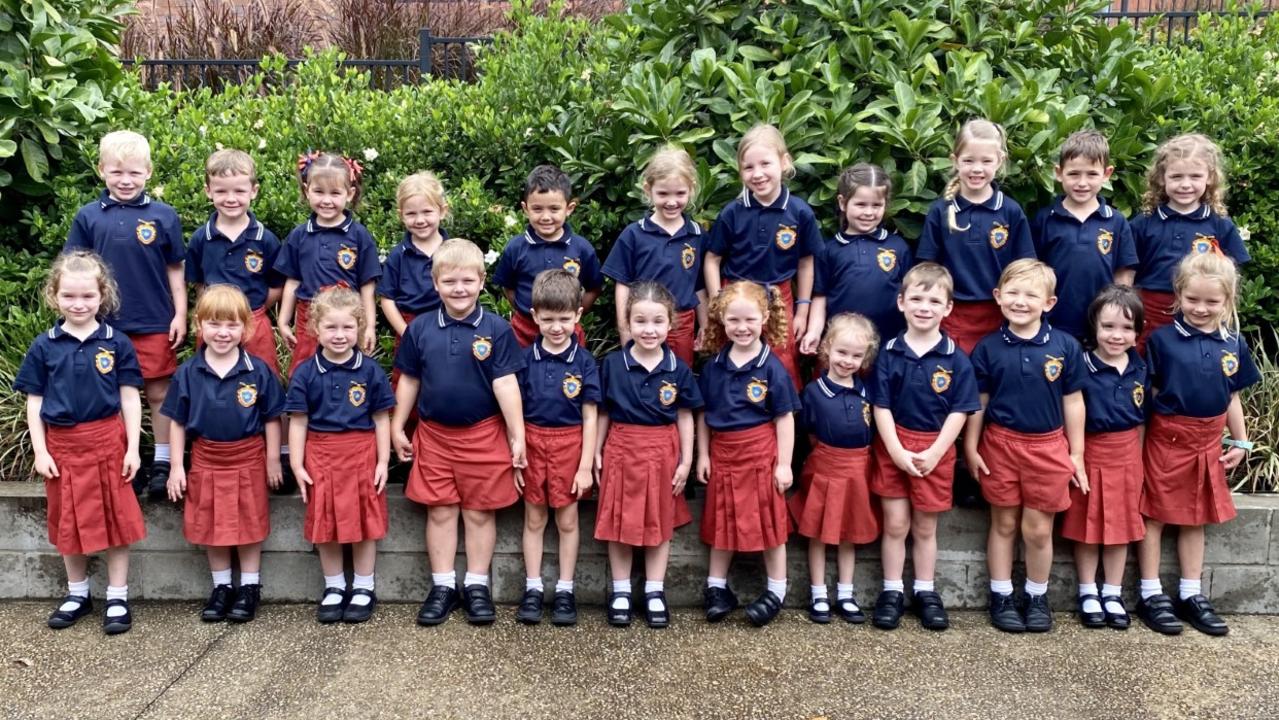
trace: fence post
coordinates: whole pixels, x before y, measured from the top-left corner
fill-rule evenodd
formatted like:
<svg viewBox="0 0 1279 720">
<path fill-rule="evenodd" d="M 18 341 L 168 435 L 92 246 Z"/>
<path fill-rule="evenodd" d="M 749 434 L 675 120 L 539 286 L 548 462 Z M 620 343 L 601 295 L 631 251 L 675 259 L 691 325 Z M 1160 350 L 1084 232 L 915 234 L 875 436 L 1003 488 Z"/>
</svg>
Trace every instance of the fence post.
<svg viewBox="0 0 1279 720">
<path fill-rule="evenodd" d="M 420 28 L 419 33 L 419 68 L 423 79 L 429 78 L 432 72 L 432 36 L 429 28 Z"/>
</svg>

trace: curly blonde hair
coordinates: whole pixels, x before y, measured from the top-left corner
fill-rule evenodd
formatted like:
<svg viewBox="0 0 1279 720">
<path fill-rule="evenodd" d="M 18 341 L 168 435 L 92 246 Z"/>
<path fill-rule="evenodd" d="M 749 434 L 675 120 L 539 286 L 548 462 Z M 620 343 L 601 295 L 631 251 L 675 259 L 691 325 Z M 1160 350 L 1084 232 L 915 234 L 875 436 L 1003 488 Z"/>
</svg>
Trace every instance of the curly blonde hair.
<svg viewBox="0 0 1279 720">
<path fill-rule="evenodd" d="M 1168 199 L 1164 178 L 1167 167 L 1171 162 L 1193 160 L 1201 161 L 1208 168 L 1208 177 L 1204 194 L 1199 201 L 1207 204 L 1220 216 L 1229 217 L 1225 202 L 1226 188 L 1226 179 L 1222 154 L 1218 146 L 1204 134 L 1191 133 L 1177 136 L 1160 145 L 1155 154 L 1155 158 L 1147 174 L 1147 188 L 1142 199 L 1142 210 L 1148 214 L 1154 212 L 1159 205 L 1165 203 Z"/>
<path fill-rule="evenodd" d="M 829 357 L 831 348 L 837 337 L 849 335 L 863 339 L 867 344 L 866 353 L 856 374 L 865 376 L 869 372 L 877 355 L 880 343 L 880 337 L 873 323 L 866 317 L 857 313 L 846 312 L 837 314 L 828 321 L 818 351 L 818 355 L 824 367 L 829 367 Z"/>
<path fill-rule="evenodd" d="M 1005 130 L 999 125 L 983 118 L 975 118 L 966 121 L 957 134 L 952 153 L 952 161 L 958 158 L 970 141 L 997 143 L 999 148 L 1000 166 L 1001 170 L 1008 155 Z M 943 198 L 951 202 L 959 194 L 961 183 L 956 166 L 952 171 L 952 177 L 948 182 L 943 193 Z M 950 203 L 947 214 L 948 226 L 951 232 L 967 231 L 968 227 L 958 227 L 954 204 Z"/>
<path fill-rule="evenodd" d="M 787 340 L 788 324 L 785 306 L 780 293 L 776 289 L 766 290 L 764 286 L 748 281 L 736 281 L 726 286 L 711 302 L 708 314 L 708 320 L 703 343 L 705 352 L 709 354 L 717 353 L 729 342 L 724 327 L 724 317 L 728 307 L 733 301 L 741 298 L 754 303 L 766 317 L 760 338 L 771 347 L 782 346 Z"/>
<path fill-rule="evenodd" d="M 357 292 L 349 288 L 341 286 L 334 286 L 322 290 L 310 303 L 308 326 L 311 332 L 318 336 L 320 324 L 325 316 L 336 311 L 342 311 L 350 313 L 357 323 L 357 332 L 362 334 L 368 325 L 369 320 L 365 313 L 364 306 Z"/>
<path fill-rule="evenodd" d="M 109 268 L 100 256 L 88 250 L 76 250 L 58 256 L 54 261 L 43 289 L 43 298 L 49 308 L 59 313 L 57 294 L 62 280 L 67 274 L 78 273 L 88 274 L 96 279 L 100 295 L 99 317 L 111 316 L 120 307 L 120 296 L 117 284 Z"/>
</svg>

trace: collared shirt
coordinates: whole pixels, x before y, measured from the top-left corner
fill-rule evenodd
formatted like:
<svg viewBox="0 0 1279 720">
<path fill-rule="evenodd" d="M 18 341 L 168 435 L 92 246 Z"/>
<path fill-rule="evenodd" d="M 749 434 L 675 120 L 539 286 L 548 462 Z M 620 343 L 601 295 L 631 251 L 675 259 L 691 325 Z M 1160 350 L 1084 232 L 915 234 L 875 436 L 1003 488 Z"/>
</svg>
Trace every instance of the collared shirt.
<svg viewBox="0 0 1279 720">
<path fill-rule="evenodd" d="M 1244 339 L 1239 334 L 1228 334 L 1222 331 L 1207 333 L 1193 326 L 1178 311 L 1172 324 L 1159 328 L 1150 335 L 1146 348 L 1150 387 L 1154 393 L 1152 408 L 1155 413 L 1205 418 L 1218 416 L 1228 409 L 1232 395 L 1258 382 L 1261 378 Z"/>
<path fill-rule="evenodd" d="M 721 274 L 731 280 L 746 280 L 763 284 L 777 284 L 787 281 L 797 273 L 799 259 L 817 254 L 821 250 L 823 241 L 814 212 L 805 201 L 792 195 L 784 186 L 772 204 L 764 205 L 746 189 L 720 212 L 711 229 L 706 250 L 722 257 Z"/>
<path fill-rule="evenodd" d="M 406 232 L 401 243 L 391 250 L 383 266 L 383 273 L 378 284 L 377 291 L 380 296 L 391 299 L 402 313 L 424 314 L 441 306 L 441 300 L 435 288 L 432 273 L 432 257 L 419 250 L 414 243 L 411 233 Z M 440 229 L 442 240 L 448 240 L 447 234 Z"/>
<path fill-rule="evenodd" d="M 873 398 L 875 405 L 891 410 L 895 425 L 921 432 L 939 432 L 951 413 L 970 413 L 981 409 L 976 377 L 970 360 L 948 335 L 944 334 L 936 345 L 919 356 L 906 344 L 904 332 L 886 342 L 875 363 Z"/>
<path fill-rule="evenodd" d="M 835 382 L 826 374 L 811 382 L 805 387 L 802 396 L 801 427 L 824 444 L 840 448 L 860 448 L 870 446 L 873 434 L 872 404 L 868 394 L 868 388 L 859 378 L 853 377 L 853 387 L 846 387 Z"/>
<path fill-rule="evenodd" d="M 545 427 L 566 427 L 582 425 L 582 408 L 585 403 L 599 404 L 602 400 L 598 366 L 591 353 L 571 339 L 568 348 L 559 353 L 552 353 L 542 348 L 542 339 L 540 334 L 532 345 L 524 350 L 526 366 L 518 373 L 526 422 Z"/>
<path fill-rule="evenodd" d="M 1154 212 L 1139 214 L 1130 221 L 1139 261 L 1135 282 L 1136 287 L 1159 292 L 1173 292 L 1172 284 L 1177 267 L 1186 254 L 1211 252 L 1214 246 L 1240 266 L 1251 259 L 1237 228 L 1229 218 L 1217 214 L 1205 204 L 1187 214 L 1178 213 L 1166 205 L 1159 206 Z"/>
<path fill-rule="evenodd" d="M 104 189 L 98 199 L 83 206 L 76 215 L 63 250 L 89 249 L 102 257 L 116 279 L 120 294 L 120 310 L 107 319 L 115 329 L 128 334 L 145 334 L 167 332 L 174 318 L 173 292 L 168 280 L 167 268 L 181 263 L 185 256 L 180 220 L 172 207 L 141 192 L 132 200 L 121 202 L 110 197 Z"/>
<path fill-rule="evenodd" d="M 1087 331 L 1087 309 L 1093 298 L 1105 287 L 1113 282 L 1116 271 L 1137 265 L 1137 255 L 1131 230 L 1126 219 L 1099 197 L 1099 207 L 1082 221 L 1064 207 L 1061 196 L 1052 205 L 1039 211 L 1031 228 L 1037 254 L 1056 274 L 1056 304 L 1047 317 L 1054 327 L 1080 338 Z"/>
<path fill-rule="evenodd" d="M 419 417 L 453 427 L 470 426 L 494 416 L 500 412 L 492 386 L 495 380 L 518 372 L 525 367 L 525 359 L 508 322 L 478 304 L 466 318 L 456 319 L 449 315 L 441 305 L 432 316 L 424 316 L 412 322 L 404 334 L 394 365 L 404 374 L 419 379 L 421 383 L 417 404 Z"/>
<path fill-rule="evenodd" d="M 813 295 L 826 297 L 826 314 L 828 318 L 842 312 L 862 313 L 874 323 L 882 338 L 893 337 L 905 328 L 904 315 L 897 309 L 897 297 L 904 275 L 913 264 L 912 254 L 904 239 L 882 227 L 869 234 L 837 233 L 816 256 Z"/>
<path fill-rule="evenodd" d="M 395 407 L 395 397 L 385 372 L 375 360 L 356 350 L 345 363 L 335 364 L 324 358 L 322 350 L 297 368 L 290 383 L 284 405 L 284 412 L 307 415 L 307 430 L 319 432 L 361 431 L 374 429 L 374 415 Z"/>
<path fill-rule="evenodd" d="M 947 268 L 954 278 L 955 299 L 961 301 L 990 301 L 1002 270 L 1016 259 L 1036 257 L 1027 219 L 1018 203 L 996 188 L 991 197 L 982 203 L 973 203 L 957 194 L 953 200 L 940 199 L 934 202 L 927 214 L 916 252 L 916 261 L 935 261 Z M 955 208 L 956 225 L 966 230 L 951 231 L 948 222 L 949 209 Z"/>
<path fill-rule="evenodd" d="M 259 309 L 265 304 L 270 288 L 282 287 L 285 279 L 274 269 L 282 246 L 277 237 L 249 213 L 249 225 L 235 238 L 229 238 L 216 227 L 218 213 L 214 212 L 205 223 L 193 233 L 187 250 L 186 279 L 189 283 L 209 285 L 222 283 L 239 287 L 246 296 L 252 309 Z"/>
<path fill-rule="evenodd" d="M 694 309 L 698 306 L 697 291 L 704 287 L 702 274 L 703 238 L 701 227 L 685 215 L 683 226 L 674 234 L 669 234 L 648 217 L 627 226 L 614 245 L 603 265 L 602 274 L 625 286 L 642 281 L 654 281 L 664 286 L 675 298 L 679 311 Z"/>
<path fill-rule="evenodd" d="M 239 360 L 222 378 L 208 365 L 205 351 L 199 351 L 179 368 L 173 379 L 161 410 L 163 415 L 183 425 L 192 435 L 216 442 L 232 442 L 263 433 L 266 422 L 281 415 L 284 410 L 284 393 L 277 377 L 271 368 L 245 351 L 240 349 Z"/>
<path fill-rule="evenodd" d="M 497 286 L 514 290 L 516 310 L 527 315 L 532 313 L 532 287 L 537 274 L 549 269 L 564 269 L 577 276 L 585 291 L 599 290 L 604 285 L 597 253 L 589 241 L 574 233 L 566 222 L 560 239 L 553 241 L 543 240 L 530 225 L 523 234 L 510 239 L 507 244 L 494 269 L 493 280 Z"/>
<path fill-rule="evenodd" d="M 1083 390 L 1086 409 L 1086 431 L 1090 433 L 1115 432 L 1128 430 L 1141 425 L 1145 422 L 1148 385 L 1147 366 L 1135 349 L 1127 351 L 1128 363 L 1123 372 L 1105 362 L 1093 352 L 1086 352 L 1083 357 L 1088 372 L 1085 376 Z"/>
<path fill-rule="evenodd" d="M 702 368 L 698 381 L 705 404 L 705 419 L 708 426 L 714 431 L 730 431 L 746 429 L 771 421 L 780 416 L 800 410 L 800 401 L 788 372 L 766 343 L 761 343 L 761 349 L 756 356 L 739 367 L 735 366 L 729 355 L 732 348 L 731 343 Z"/>
<path fill-rule="evenodd" d="M 69 426 L 113 416 L 120 412 L 120 388 L 125 386 L 142 388 L 143 380 L 134 348 L 125 334 L 104 323 L 83 341 L 66 332 L 60 319 L 54 327 L 38 336 L 31 345 L 14 379 L 13 390 L 43 397 L 40 418 L 48 425 Z"/>
<path fill-rule="evenodd" d="M 300 281 L 297 291 L 297 299 L 309 301 L 324 288 L 342 285 L 358 292 L 362 286 L 379 278 L 381 273 L 377 247 L 366 228 L 346 212 L 342 223 L 331 228 L 318 225 L 314 213 L 307 221 L 290 232 L 278 260 L 276 268 L 284 277 Z"/>
<path fill-rule="evenodd" d="M 650 371 L 633 358 L 633 341 L 625 347 L 609 354 L 601 363 L 600 373 L 604 404 L 602 409 L 612 422 L 652 426 L 670 425 L 676 422 L 679 409 L 696 410 L 703 406 L 702 395 L 691 370 L 666 347 L 661 361 Z"/>
<path fill-rule="evenodd" d="M 1058 331 L 1047 322 L 1043 322 L 1037 337 L 1026 339 L 1013 334 L 1006 323 L 998 330 L 979 341 L 971 358 L 980 392 L 987 393 L 989 398 L 985 413 L 986 420 L 1015 431 L 1025 433 L 1046 433 L 1060 428 L 1064 425 L 1063 396 L 1082 390 L 1087 373 L 1080 344 L 1069 334 Z"/>
</svg>

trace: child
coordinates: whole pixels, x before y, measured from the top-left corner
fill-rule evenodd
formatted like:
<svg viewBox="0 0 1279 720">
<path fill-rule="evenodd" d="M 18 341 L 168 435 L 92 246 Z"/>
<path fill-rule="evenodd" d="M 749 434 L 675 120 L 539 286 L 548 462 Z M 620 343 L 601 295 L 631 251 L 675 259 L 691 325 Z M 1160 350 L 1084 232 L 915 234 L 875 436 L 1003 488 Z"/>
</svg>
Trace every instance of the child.
<svg viewBox="0 0 1279 720">
<path fill-rule="evenodd" d="M 528 468 L 515 481 L 522 486 L 525 503 L 523 546 L 526 570 L 526 588 L 516 619 L 529 625 L 541 621 L 544 590 L 541 574 L 541 561 L 548 506 L 554 508 L 559 540 L 560 575 L 553 598 L 551 620 L 554 625 L 574 625 L 577 618 L 573 581 L 580 539 L 577 501 L 589 495 L 591 489 L 598 404 L 601 400 L 598 368 L 591 354 L 576 342 L 573 331 L 581 315 L 582 287 L 573 274 L 559 268 L 540 272 L 532 287 L 533 318 L 542 332 L 525 354 L 526 367 L 518 373 L 524 411 Z"/>
<path fill-rule="evenodd" d="M 937 263 L 923 262 L 911 269 L 903 279 L 896 304 L 905 318 L 906 330 L 886 343 L 876 365 L 873 390 L 875 423 L 878 431 L 870 489 L 882 498 L 884 582 L 873 611 L 872 624 L 884 630 L 896 629 L 903 613 L 905 588 L 903 580 L 907 535 L 911 535 L 914 579 L 911 608 L 926 629 L 941 631 L 949 627 L 948 615 L 934 585 L 937 554 L 936 532 L 939 514 L 952 508 L 955 461 L 955 441 L 969 414 L 982 408 L 971 361 L 939 327 L 953 307 L 953 283 L 950 273 Z"/>
<path fill-rule="evenodd" d="M 411 324 L 397 353 L 395 367 L 401 371 L 392 430 L 395 449 L 402 462 L 414 461 L 404 495 L 427 506 L 426 544 L 434 583 L 416 618 L 420 625 L 437 625 L 445 621 L 460 602 L 464 602 L 468 623 L 490 624 L 497 618 L 489 589 L 489 569 L 496 540 L 495 510 L 514 504 L 519 498 L 513 472 L 526 466 L 524 418 L 517 374 L 526 364 L 507 321 L 477 304 L 485 279 L 483 252 L 467 240 L 449 239 L 433 255 L 432 277 L 443 304 L 434 313 Z M 455 571 L 459 511 L 464 522 L 467 563 L 463 600 L 459 598 Z M 415 403 L 420 418 L 411 443 L 404 429 Z"/>
<path fill-rule="evenodd" d="M 35 457 L 34 471 L 46 480 L 48 538 L 63 558 L 68 580 L 68 594 L 46 621 L 50 629 L 68 628 L 93 610 L 87 575 L 88 554 L 106 550 L 108 585 L 104 630 L 109 635 L 128 631 L 133 624 L 127 600 L 129 545 L 146 536 L 141 510 L 129 484 L 140 466 L 138 450 L 141 420 L 139 390 L 144 381 L 129 338 L 98 318 L 116 312 L 121 296 L 104 260 L 87 251 L 72 251 L 55 259 L 43 295 L 45 302 L 63 317 L 54 327 L 34 340 L 13 382 L 13 390 L 27 394 L 27 421 Z"/>
<path fill-rule="evenodd" d="M 847 312 L 860 313 L 871 320 L 881 338 L 894 338 L 904 326 L 896 301 L 904 274 L 913 264 L 910 248 L 898 234 L 889 232 L 883 225 L 885 209 L 892 193 L 891 180 L 880 167 L 862 163 L 847 169 L 839 176 L 837 200 L 840 211 L 840 232 L 817 253 L 815 264 L 815 280 L 809 322 L 800 350 L 808 355 L 816 352 L 826 318 Z"/>
<path fill-rule="evenodd" d="M 442 184 L 431 172 L 420 172 L 404 178 L 398 186 L 396 196 L 398 212 L 405 229 L 403 240 L 388 253 L 377 288 L 383 314 L 394 331 L 396 349 L 407 327 L 416 316 L 435 310 L 441 302 L 431 279 L 432 256 L 448 236 L 440 225 L 450 214 Z"/>
<path fill-rule="evenodd" d="M 737 606 L 736 598 L 726 584 L 733 553 L 763 551 L 768 588 L 745 609 L 749 621 L 759 628 L 776 618 L 784 601 L 787 586 L 786 549 L 788 522 L 784 493 L 793 482 L 791 465 L 794 442 L 794 416 L 801 403 L 785 368 L 770 348 L 788 338 L 783 293 L 772 293 L 752 282 L 733 282 L 711 302 L 706 349 L 717 354 L 705 365 L 698 382 L 707 406 L 698 416 L 698 481 L 708 485 L 701 527 L 701 540 L 711 546 L 705 605 L 707 621 L 718 622 Z"/>
<path fill-rule="evenodd" d="M 1126 629 L 1131 622 L 1120 594 L 1129 543 L 1141 539 L 1145 532 L 1139 508 L 1143 478 L 1141 451 L 1147 383 L 1146 364 L 1134 350 L 1135 339 L 1141 332 L 1144 318 L 1140 296 L 1130 286 L 1114 285 L 1104 288 L 1087 308 L 1089 352 L 1083 356 L 1087 370 L 1083 389 L 1086 411 L 1085 468 L 1088 474 L 1088 493 L 1071 486 L 1071 504 L 1064 514 L 1061 535 L 1075 542 L 1075 557 L 1079 586 L 1079 617 L 1084 627 Z M 1106 579 L 1099 594 L 1095 581 L 1100 557 Z"/>
<path fill-rule="evenodd" d="M 252 309 L 252 322 L 244 325 L 254 329 L 243 344 L 245 351 L 263 361 L 276 374 L 279 369 L 273 327 L 266 314 L 279 300 L 285 279 L 274 269 L 281 246 L 276 236 L 256 219 L 249 207 L 259 191 L 254 160 L 246 152 L 232 149 L 215 151 L 205 163 L 205 193 L 214 206 L 214 211 L 206 222 L 193 233 L 187 250 L 186 281 L 195 285 L 199 296 L 206 286 L 223 283 L 237 287 L 245 294 Z"/>
<path fill-rule="evenodd" d="M 1201 590 L 1205 525 L 1226 522 L 1237 515 L 1224 474 L 1238 466 L 1254 444 L 1249 442 L 1239 392 L 1261 380 L 1235 319 L 1238 279 L 1235 262 L 1219 252 L 1189 255 L 1179 265 L 1173 285 L 1177 300 L 1172 324 L 1151 334 L 1147 354 L 1153 410 L 1144 446 L 1145 484 L 1139 509 L 1147 521 L 1138 559 L 1141 573 L 1139 616 L 1151 629 L 1171 635 L 1181 631 L 1180 618 L 1208 635 L 1225 635 L 1229 631 Z M 1174 604 L 1162 591 L 1159 578 L 1160 544 L 1164 525 L 1180 525 L 1178 547 L 1180 571 L 1179 600 Z M 1230 439 L 1221 440 L 1223 427 L 1229 430 Z M 1223 453 L 1221 443 L 1231 448 Z"/>
<path fill-rule="evenodd" d="M 319 623 L 362 623 L 371 617 L 376 606 L 375 581 L 376 544 L 387 532 L 387 502 L 384 494 L 390 450 L 389 410 L 396 404 L 386 375 L 377 362 L 357 349 L 370 318 L 365 298 L 348 288 L 334 287 L 319 292 L 311 302 L 307 331 L 317 338 L 321 350 L 296 369 L 289 386 L 284 409 L 293 416 L 289 426 L 290 442 L 297 450 L 290 459 L 306 507 L 303 537 L 316 545 L 326 586 L 316 612 Z M 354 574 L 350 591 L 345 582 L 343 548 L 350 544 Z"/>
<path fill-rule="evenodd" d="M 566 221 L 576 207 L 569 178 L 563 171 L 553 165 L 540 165 L 533 170 L 527 178 L 521 206 L 529 222 L 525 232 L 508 241 L 496 265 L 493 281 L 502 288 L 513 309 L 510 323 L 520 347 L 528 348 L 537 336 L 538 328 L 532 317 L 531 289 L 535 276 L 546 269 L 561 268 L 575 275 L 584 287 L 583 310 L 588 310 L 601 292 L 603 281 L 598 258 L 590 242 L 575 234 Z M 579 323 L 575 331 L 579 345 L 585 345 L 585 334 Z"/>
<path fill-rule="evenodd" d="M 942 327 L 965 353 L 971 353 L 979 340 L 999 328 L 1001 321 L 1000 307 L 990 297 L 1003 269 L 1016 259 L 1036 257 L 1028 222 L 1019 204 L 999 190 L 995 180 L 1007 157 L 1005 133 L 999 125 L 983 119 L 972 119 L 964 124 L 957 135 L 951 160 L 955 171 L 940 200 L 935 201 L 928 211 L 916 254 L 917 259 L 939 262 L 952 274 L 955 290 L 952 312 L 943 320 Z"/>
<path fill-rule="evenodd" d="M 988 541 L 987 560 L 990 577 L 990 617 L 995 628 L 1008 632 L 1046 632 L 1052 628 L 1052 616 L 1046 595 L 1052 559 L 1052 529 L 1054 515 L 1070 506 L 1068 487 L 1073 478 L 1086 494 L 1089 487 L 1083 464 L 1084 404 L 1081 392 L 1086 372 L 1078 342 L 1068 334 L 1056 331 L 1041 318 L 1055 303 L 1055 277 L 1051 268 L 1036 260 L 1023 259 L 1011 262 L 1001 275 L 993 297 L 1007 321 L 1000 330 L 982 339 L 971 357 L 983 407 L 968 419 L 964 441 L 967 463 L 981 484 L 983 496 L 990 504 L 992 520 Z M 1024 613 L 1015 606 L 1011 579 L 1014 545 L 1019 527 L 1025 544 L 1026 598 Z"/>
<path fill-rule="evenodd" d="M 1170 139 L 1157 149 L 1154 162 L 1147 175 L 1147 189 L 1143 197 L 1142 214 L 1132 219 L 1132 231 L 1139 261 L 1134 284 L 1140 289 L 1145 309 L 1145 332 L 1137 343 L 1141 352 L 1150 334 L 1171 322 L 1175 298 L 1172 285 L 1175 271 L 1182 258 L 1189 252 L 1202 254 L 1218 249 L 1240 266 L 1251 259 L 1238 229 L 1229 218 L 1225 204 L 1226 182 L 1223 160 L 1216 144 L 1202 134 L 1185 134 Z"/>
<path fill-rule="evenodd" d="M 113 329 L 128 335 L 141 368 L 147 402 L 150 406 L 155 445 L 150 477 L 136 476 L 133 487 L 140 493 L 144 488 L 152 499 L 163 498 L 170 469 L 169 425 L 160 414 L 171 377 L 177 369 L 176 349 L 182 345 L 186 331 L 187 296 L 183 271 L 184 248 L 179 218 L 171 206 L 150 197 L 144 190 L 153 170 L 147 138 L 128 130 L 105 134 L 100 143 L 99 173 L 106 187 L 97 199 L 82 207 L 77 213 L 63 250 L 90 249 L 105 261 L 113 277 L 119 280 L 119 303 L 107 319 Z"/>
<path fill-rule="evenodd" d="M 282 475 L 279 452 L 284 395 L 275 370 L 241 345 L 246 337 L 254 337 L 256 320 L 245 295 L 234 285 L 210 285 L 196 302 L 195 327 L 204 347 L 180 367 L 161 412 L 172 421 L 173 466 L 168 483 L 169 498 L 176 503 L 187 495 L 184 511 L 184 534 L 189 542 L 206 547 L 214 588 L 200 616 L 203 621 L 247 622 L 255 618 L 261 591 L 260 571 L 262 544 L 270 532 L 268 487 L 279 487 Z M 195 437 L 189 477 L 182 463 L 187 432 Z M 238 593 L 232 588 L 232 551 L 238 552 L 240 577 Z"/>
<path fill-rule="evenodd" d="M 718 294 L 724 279 L 750 281 L 778 291 L 785 311 L 786 328 L 793 328 L 792 336 L 777 338 L 775 345 L 776 355 L 792 378 L 794 391 L 802 388 L 795 345 L 806 335 L 814 280 L 814 256 L 821 250 L 823 241 L 813 210 L 804 200 L 793 196 L 783 182 L 795 175 L 792 160 L 780 131 L 772 125 L 757 125 L 744 135 L 738 146 L 737 156 L 739 175 L 743 185 L 742 194 L 721 211 L 712 227 L 706 250 L 703 270 L 708 297 L 712 299 Z"/>
<path fill-rule="evenodd" d="M 676 308 L 675 298 L 661 283 L 643 280 L 630 286 L 625 311 L 631 342 L 603 359 L 600 370 L 604 401 L 596 436 L 595 469 L 600 484 L 595 539 L 608 542 L 611 587 L 607 602 L 607 620 L 612 626 L 628 626 L 632 619 L 631 573 L 634 547 L 645 548 L 645 619 L 650 628 L 666 628 L 671 620 L 663 587 L 674 529 L 692 521 L 683 493 L 692 461 L 694 430 L 693 411 L 702 407 L 702 397 L 692 372 L 665 343 Z"/>
<path fill-rule="evenodd" d="M 668 145 L 655 154 L 643 171 L 643 191 L 654 211 L 650 216 L 631 224 L 622 232 L 605 261 L 602 273 L 615 281 L 615 300 L 620 341 L 623 346 L 630 342 L 629 321 L 626 315 L 631 284 L 643 280 L 655 281 L 667 288 L 677 300 L 677 311 L 666 343 L 685 364 L 692 366 L 697 343 L 695 328 L 705 326 L 705 293 L 702 276 L 702 229 L 684 211 L 697 193 L 696 171 L 688 152 Z"/>
<path fill-rule="evenodd" d="M 879 536 L 880 521 L 870 495 L 871 404 L 865 384 L 857 377 L 872 365 L 879 340 L 872 322 L 864 316 L 843 312 L 831 318 L 819 352 L 827 372 L 806 387 L 802 395 L 801 425 L 814 437 L 813 449 L 804 464 L 799 492 L 791 497 L 789 505 L 798 533 L 809 539 L 808 555 L 811 581 L 809 620 L 827 624 L 831 618 L 831 605 L 825 580 L 826 545 L 837 545 L 838 580 L 836 610 L 845 621 L 861 624 L 866 618 L 854 598 L 855 543 L 869 543 Z"/>
<path fill-rule="evenodd" d="M 1062 146 L 1054 172 L 1056 179 L 1062 184 L 1063 192 L 1050 207 L 1041 209 L 1036 215 L 1031 231 L 1037 255 L 1054 270 L 1058 280 L 1059 301 L 1048 316 L 1052 326 L 1080 339 L 1093 330 L 1085 320 L 1091 300 L 1111 282 L 1132 285 L 1137 257 L 1128 221 L 1098 196 L 1101 186 L 1110 179 L 1114 169 L 1109 163 L 1109 148 L 1106 138 L 1095 130 L 1085 130 L 1072 133 Z"/>
</svg>

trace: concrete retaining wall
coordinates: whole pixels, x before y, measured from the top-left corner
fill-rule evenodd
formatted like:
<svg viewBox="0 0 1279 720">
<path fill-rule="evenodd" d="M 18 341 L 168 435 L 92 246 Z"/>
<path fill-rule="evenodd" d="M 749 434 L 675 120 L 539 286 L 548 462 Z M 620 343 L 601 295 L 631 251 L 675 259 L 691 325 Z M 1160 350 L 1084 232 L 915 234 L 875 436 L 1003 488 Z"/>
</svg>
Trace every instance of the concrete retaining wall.
<svg viewBox="0 0 1279 720">
<path fill-rule="evenodd" d="M 1204 588 L 1221 611 L 1241 613 L 1279 613 L 1279 496 L 1235 495 L 1240 517 L 1226 525 L 1209 528 Z M 0 598 L 58 598 L 66 592 L 62 560 L 47 541 L 43 484 L 6 482 L 0 484 Z M 130 596 L 151 599 L 204 599 L 210 580 L 203 552 L 184 541 L 180 508 L 170 503 L 142 503 L 149 536 L 134 548 L 130 578 Z M 264 598 L 271 601 L 313 601 L 323 585 L 317 557 L 301 535 L 303 504 L 297 496 L 272 498 L 273 531 L 265 546 L 263 566 Z M 985 562 L 987 512 L 957 509 L 944 515 L 939 528 L 938 590 L 950 608 L 982 608 L 986 603 L 988 579 Z M 402 486 L 390 487 L 390 531 L 378 550 L 377 589 L 381 600 L 419 602 L 428 590 L 429 576 L 424 549 L 424 509 L 402 497 Z M 673 544 L 666 586 L 672 605 L 699 605 L 706 572 L 707 553 L 694 524 L 678 530 Z M 499 513 L 498 539 L 492 574 L 494 595 L 499 602 L 517 603 L 523 590 L 524 569 L 521 553 L 522 511 L 517 507 Z M 602 605 L 608 578 L 606 548 L 593 540 L 583 540 L 576 582 L 580 602 Z M 1058 541 L 1050 595 L 1058 609 L 1072 609 L 1076 581 L 1068 541 Z M 857 594 L 863 604 L 871 603 L 881 581 L 878 544 L 858 547 L 856 575 Z M 731 584 L 742 597 L 752 597 L 762 589 L 763 573 L 760 556 L 743 555 L 735 562 Z M 797 538 L 788 547 L 792 587 L 787 604 L 806 604 L 808 577 L 805 543 Z M 1175 533 L 1165 540 L 1163 578 L 1167 589 L 1176 590 Z M 547 531 L 544 576 L 552 584 L 556 578 L 554 522 Z M 94 593 L 101 593 L 105 585 L 105 560 L 98 556 L 90 565 Z M 581 522 L 586 536 L 594 523 L 594 503 L 582 504 Z M 1134 595 L 1137 575 L 1131 556 L 1124 587 Z M 695 518 L 700 517 L 699 501 L 691 503 Z M 834 582 L 833 552 L 827 566 Z M 642 558 L 637 558 L 636 573 L 642 573 Z M 466 569 L 459 556 L 458 576 Z M 1020 583 L 1020 566 L 1014 573 Z"/>
</svg>

